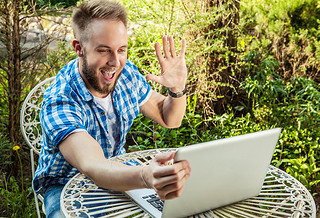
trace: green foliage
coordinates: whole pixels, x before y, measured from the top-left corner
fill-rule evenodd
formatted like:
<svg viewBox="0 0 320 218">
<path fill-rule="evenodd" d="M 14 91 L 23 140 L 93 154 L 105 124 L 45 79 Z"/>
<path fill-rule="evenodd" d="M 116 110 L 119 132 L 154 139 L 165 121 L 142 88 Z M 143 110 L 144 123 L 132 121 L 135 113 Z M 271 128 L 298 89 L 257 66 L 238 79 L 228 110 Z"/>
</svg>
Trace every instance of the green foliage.
<svg viewBox="0 0 320 218">
<path fill-rule="evenodd" d="M 315 0 L 297 0 L 283 1 L 273 0 L 269 1 L 263 0 L 243 0 L 241 3 L 241 18 L 244 23 L 245 33 L 253 37 L 251 42 L 246 47 L 250 50 L 257 49 L 273 56 L 280 65 L 279 71 L 276 73 L 288 79 L 303 76 L 313 79 L 317 78 L 319 71 L 320 58 L 319 54 L 320 18 L 320 13 L 319 1 Z"/>
<path fill-rule="evenodd" d="M 8 138 L 0 133 L 0 147 L 1 151 L 0 156 L 1 160 L 3 160 L 1 164 L 1 169 L 13 165 L 13 161 L 11 161 L 11 156 L 16 155 L 19 161 L 19 169 L 14 169 L 20 173 L 20 178 L 16 178 L 11 175 L 8 179 L 5 173 L 0 169 L 0 199 L 2 199 L 0 202 L 0 216 L 11 217 L 36 217 L 36 213 L 35 206 L 33 199 L 33 193 L 29 178 L 25 178 L 23 172 L 23 164 L 20 155 L 21 150 L 19 146 L 14 146 L 14 144 L 10 142 Z"/>
<path fill-rule="evenodd" d="M 260 57 L 258 65 L 254 63 L 254 62 L 258 55 L 256 51 L 253 51 L 246 56 L 245 61 L 249 63 L 247 65 L 250 75 L 246 77 L 242 85 L 246 91 L 248 95 L 248 99 L 252 100 L 253 104 L 264 104 L 264 102 L 269 102 L 270 105 L 274 105 L 278 100 L 279 95 L 285 94 L 282 88 L 282 83 L 284 82 L 276 73 L 277 62 L 270 56 L 266 57 Z M 266 96 L 262 94 L 267 93 Z M 264 99 L 260 99 L 261 96 Z"/>
<path fill-rule="evenodd" d="M 271 57 L 263 58 L 259 64 L 252 64 L 254 55 L 251 54 L 247 59 L 250 67 L 251 75 L 244 80 L 241 87 L 245 90 L 250 103 L 246 105 L 246 110 L 252 115 L 251 122 L 266 126 L 277 126 L 283 129 L 277 148 L 274 155 L 273 164 L 284 169 L 289 173 L 299 179 L 306 187 L 315 192 L 319 182 L 320 158 L 319 154 L 320 149 L 319 145 L 320 133 L 319 128 L 320 120 L 319 116 L 320 112 L 318 101 L 320 97 L 320 90 L 318 84 L 309 79 L 301 77 L 294 77 L 292 80 L 288 81 L 276 74 L 277 64 Z"/>
<path fill-rule="evenodd" d="M 55 8 L 66 8 L 74 6 L 76 6 L 79 0 L 36 0 L 37 9 L 44 8 L 42 7 Z"/>
<path fill-rule="evenodd" d="M 242 85 L 248 95 L 248 99 L 252 102 L 252 113 L 255 113 L 257 120 L 276 123 L 283 126 L 294 125 L 299 128 L 307 128 L 311 126 L 319 126 L 320 119 L 319 116 L 320 110 L 318 102 L 320 95 L 319 87 L 315 82 L 309 79 L 301 77 L 295 77 L 290 81 L 286 81 L 275 73 L 275 62 L 267 58 L 262 60 L 257 72 L 252 70 L 252 75 L 248 76 L 244 81 Z"/>
<path fill-rule="evenodd" d="M 278 166 L 282 162 L 284 167 L 288 173 L 297 178 L 301 182 L 310 190 L 314 193 L 316 192 L 316 188 L 318 183 L 320 183 L 320 164 L 319 157 L 320 159 L 319 133 L 311 131 L 308 129 L 304 129 L 294 130 L 290 129 L 290 131 L 286 130 L 284 131 L 281 143 L 285 143 L 281 145 L 282 151 L 281 149 L 280 155 L 282 154 L 283 158 L 280 162 L 276 161 Z"/>
<path fill-rule="evenodd" d="M 0 208 L 2 208 L 1 214 L 2 212 L 3 214 L 3 209 L 6 213 L 1 215 L 3 215 L 7 217 L 35 217 L 37 216 L 35 208 L 35 204 L 32 197 L 33 193 L 31 185 L 29 183 L 28 189 L 21 188 L 21 187 L 17 181 L 13 176 L 8 179 L 7 180 L 4 176 L 4 180 L 1 182 L 0 187 L 0 196 L 2 200 L 0 202 Z"/>
<path fill-rule="evenodd" d="M 307 29 L 317 28 L 319 25 L 318 20 L 320 19 L 319 10 L 319 2 L 316 0 L 293 0 L 287 1 L 271 0 L 267 1 L 263 0 L 241 0 L 241 8 L 242 16 L 250 15 L 251 17 L 255 17 L 256 23 L 258 26 L 267 24 L 269 29 L 277 33 L 284 30 L 283 27 L 289 25 L 295 28 L 295 30 L 299 30 L 300 28 Z"/>
<path fill-rule="evenodd" d="M 77 56 L 70 42 L 60 41 L 62 42 L 58 42 L 58 49 L 52 51 L 48 53 L 46 57 L 40 60 L 40 63 L 50 68 L 49 75 L 47 73 L 46 77 L 54 76 L 70 61 L 76 58 L 77 58 Z"/>
<path fill-rule="evenodd" d="M 199 142 L 208 141 L 211 137 L 208 130 L 200 127 L 205 122 L 200 114 L 195 113 L 196 95 L 192 97 L 194 98 L 188 97 L 188 110 L 183 119 L 182 124 L 180 128 L 170 129 L 165 128 L 159 125 L 155 125 L 153 121 L 141 115 L 135 120 L 133 126 L 129 132 L 128 137 L 128 142 L 129 150 L 141 150 L 157 148 L 173 148 L 180 147 L 192 144 Z"/>
<path fill-rule="evenodd" d="M 6 86 L 7 88 L 7 82 L 3 82 L 6 83 L 1 87 L 0 85 L 0 127 L 2 130 L 8 128 L 8 120 L 9 116 L 8 101 L 7 91 Z M 1 76 L 6 76 L 6 72 L 0 69 L 1 78 Z M 4 132 L 3 134 L 9 134 L 5 132 Z M 6 63 L 7 62 L 3 63 L 6 64 Z"/>
<path fill-rule="evenodd" d="M 13 152 L 12 147 L 14 146 L 7 137 L 3 135 L 4 134 L 0 132 L 0 160 L 2 160 L 1 163 L 0 172 L 7 166 L 13 163 L 11 160 L 11 157 Z"/>
<path fill-rule="evenodd" d="M 180 23 L 177 17 L 177 12 L 178 6 L 171 0 L 152 1 L 148 0 L 140 0 L 126 1 L 124 0 L 123 3 L 126 7 L 129 14 L 129 42 L 128 58 L 135 63 L 135 64 L 144 75 L 151 74 L 160 75 L 160 67 L 157 58 L 155 54 L 154 45 L 157 42 L 162 43 L 161 39 L 165 35 L 171 34 L 175 36 L 177 51 L 178 53 L 181 45 L 180 36 L 182 36 L 183 29 L 180 28 Z M 162 88 L 159 84 L 150 82 L 154 89 L 161 92 Z"/>
<path fill-rule="evenodd" d="M 303 29 L 307 29 L 312 32 L 313 32 L 317 29 L 318 29 L 319 25 L 318 21 L 320 20 L 320 7 L 318 7 L 319 1 L 315 0 L 306 0 L 302 1 L 297 1 L 296 4 L 291 7 L 289 7 L 287 13 L 290 20 L 290 22 L 291 26 L 298 30 L 301 28 Z"/>
</svg>

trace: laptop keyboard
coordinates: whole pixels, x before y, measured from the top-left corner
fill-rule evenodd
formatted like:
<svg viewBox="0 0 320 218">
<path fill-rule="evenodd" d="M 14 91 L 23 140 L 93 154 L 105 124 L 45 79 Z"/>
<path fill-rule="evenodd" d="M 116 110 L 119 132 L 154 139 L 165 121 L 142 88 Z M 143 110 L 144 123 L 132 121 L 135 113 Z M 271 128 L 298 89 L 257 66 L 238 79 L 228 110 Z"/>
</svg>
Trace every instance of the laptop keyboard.
<svg viewBox="0 0 320 218">
<path fill-rule="evenodd" d="M 160 211 L 162 212 L 163 207 L 164 203 L 164 201 L 160 200 L 161 199 L 157 196 L 159 195 L 153 194 L 149 195 L 148 195 L 141 197 L 144 199 L 154 207 Z"/>
</svg>

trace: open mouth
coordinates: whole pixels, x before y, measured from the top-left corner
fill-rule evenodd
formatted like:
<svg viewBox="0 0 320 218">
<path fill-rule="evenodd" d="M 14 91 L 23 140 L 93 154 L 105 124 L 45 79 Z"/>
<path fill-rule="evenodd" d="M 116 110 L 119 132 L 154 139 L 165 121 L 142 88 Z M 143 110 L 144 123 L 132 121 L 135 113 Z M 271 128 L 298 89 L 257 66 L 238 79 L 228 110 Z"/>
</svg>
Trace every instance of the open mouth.
<svg viewBox="0 0 320 218">
<path fill-rule="evenodd" d="M 109 82 L 113 80 L 111 79 L 113 79 L 116 72 L 117 71 L 111 71 L 101 70 L 101 72 L 105 80 Z"/>
</svg>

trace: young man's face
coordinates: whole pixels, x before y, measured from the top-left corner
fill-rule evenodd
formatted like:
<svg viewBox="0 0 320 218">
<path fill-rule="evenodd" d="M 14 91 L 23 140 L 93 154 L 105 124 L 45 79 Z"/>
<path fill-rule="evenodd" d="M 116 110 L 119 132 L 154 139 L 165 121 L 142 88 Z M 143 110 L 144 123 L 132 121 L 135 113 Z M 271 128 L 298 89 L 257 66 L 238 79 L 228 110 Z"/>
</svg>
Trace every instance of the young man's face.
<svg viewBox="0 0 320 218">
<path fill-rule="evenodd" d="M 128 39 L 126 27 L 124 25 L 121 21 L 105 20 L 97 20 L 93 21 L 88 29 L 90 36 L 88 42 L 84 45 L 82 62 L 80 58 L 80 64 L 79 68 L 81 75 L 84 80 L 87 87 L 92 94 L 97 97 L 105 97 L 113 90 L 120 75 L 126 63 L 127 59 Z"/>
</svg>

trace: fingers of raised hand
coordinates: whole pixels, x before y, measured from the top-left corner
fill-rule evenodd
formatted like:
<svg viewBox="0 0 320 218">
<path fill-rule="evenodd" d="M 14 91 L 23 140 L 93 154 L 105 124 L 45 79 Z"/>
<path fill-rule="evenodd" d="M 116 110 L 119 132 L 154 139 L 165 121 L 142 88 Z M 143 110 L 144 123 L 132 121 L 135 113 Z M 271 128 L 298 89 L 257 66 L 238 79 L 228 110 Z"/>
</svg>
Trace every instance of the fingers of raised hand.
<svg viewBox="0 0 320 218">
<path fill-rule="evenodd" d="M 170 50 L 171 56 L 174 57 L 176 56 L 175 45 L 174 46 L 174 41 L 172 36 L 169 36 L 168 41 L 169 39 Z"/>
<path fill-rule="evenodd" d="M 170 37 L 165 36 L 162 38 L 163 46 L 163 51 L 166 59 L 172 58 L 176 57 L 175 45 L 174 43 L 173 36 L 168 36 Z"/>
<path fill-rule="evenodd" d="M 163 36 L 162 41 L 163 50 L 164 58 L 163 56 L 160 47 L 160 45 L 157 41 L 155 44 L 155 48 L 158 59 L 160 61 L 164 59 L 166 59 L 173 58 L 177 56 L 176 53 L 174 41 L 172 36 L 166 37 L 168 36 Z M 186 41 L 183 37 L 180 53 L 180 56 L 184 56 L 185 52 L 186 45 Z"/>
<path fill-rule="evenodd" d="M 156 42 L 155 45 L 156 56 L 157 56 L 159 62 L 162 63 L 164 59 L 163 55 L 162 54 L 159 42 Z"/>
<path fill-rule="evenodd" d="M 186 49 L 186 41 L 184 37 L 182 40 L 181 50 L 180 51 L 180 56 L 184 58 Z"/>
<path fill-rule="evenodd" d="M 168 40 L 167 36 L 163 36 L 162 40 L 163 46 L 163 52 L 165 56 L 166 60 L 167 59 L 170 57 L 171 57 L 172 54 L 170 55 L 168 45 Z"/>
<path fill-rule="evenodd" d="M 162 83 L 162 78 L 159 76 L 151 74 L 147 74 L 149 75 L 146 75 L 146 79 L 149 80 L 153 81 L 160 84 Z"/>
</svg>

